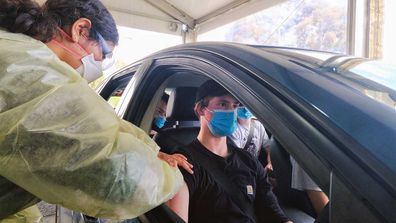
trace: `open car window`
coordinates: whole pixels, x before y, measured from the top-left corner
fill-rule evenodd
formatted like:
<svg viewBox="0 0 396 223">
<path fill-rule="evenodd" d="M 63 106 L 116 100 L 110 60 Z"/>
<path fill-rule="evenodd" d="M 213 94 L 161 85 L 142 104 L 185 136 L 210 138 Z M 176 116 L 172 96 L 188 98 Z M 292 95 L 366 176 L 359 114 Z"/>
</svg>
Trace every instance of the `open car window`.
<svg viewBox="0 0 396 223">
<path fill-rule="evenodd" d="M 111 94 L 107 101 L 113 108 L 116 108 L 124 91 L 126 87 L 127 83 L 126 83 L 117 87 Z"/>
<path fill-rule="evenodd" d="M 120 101 L 120 99 L 124 92 L 126 87 L 134 74 L 134 72 L 133 72 L 120 76 L 116 76 L 112 78 L 108 81 L 107 82 L 101 91 L 100 94 L 113 108 L 116 108 Z"/>
</svg>

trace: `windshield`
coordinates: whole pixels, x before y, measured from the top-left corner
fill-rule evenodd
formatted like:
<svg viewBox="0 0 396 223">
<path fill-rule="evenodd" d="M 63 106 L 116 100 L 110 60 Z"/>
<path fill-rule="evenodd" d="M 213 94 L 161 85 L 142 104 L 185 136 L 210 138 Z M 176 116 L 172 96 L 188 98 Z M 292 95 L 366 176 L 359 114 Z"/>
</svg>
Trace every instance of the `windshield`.
<svg viewBox="0 0 396 223">
<path fill-rule="evenodd" d="M 396 90 L 396 66 L 395 64 L 391 64 L 385 63 L 381 61 L 366 61 L 366 62 L 359 64 L 356 66 L 350 69 L 349 71 L 355 73 L 364 77 L 368 79 L 376 82 L 386 86 L 392 89 L 392 90 Z"/>
<path fill-rule="evenodd" d="M 352 65 L 340 73 L 342 77 L 344 77 L 346 82 L 352 87 L 359 90 L 366 95 L 384 104 L 389 106 L 394 109 L 396 109 L 396 64 L 391 64 L 380 61 L 364 61 L 364 62 Z"/>
<path fill-rule="evenodd" d="M 297 50 L 289 49 L 286 51 L 291 52 L 293 52 L 307 56 L 312 57 L 319 60 L 323 62 L 336 55 L 337 54 L 326 52 L 317 51 L 305 50 Z"/>
</svg>

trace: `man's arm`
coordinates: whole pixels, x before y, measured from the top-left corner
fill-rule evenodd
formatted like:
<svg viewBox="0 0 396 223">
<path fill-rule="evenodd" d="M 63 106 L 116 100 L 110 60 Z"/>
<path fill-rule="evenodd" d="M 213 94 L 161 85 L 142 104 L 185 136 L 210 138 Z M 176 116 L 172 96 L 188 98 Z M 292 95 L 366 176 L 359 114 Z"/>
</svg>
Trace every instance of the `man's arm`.
<svg viewBox="0 0 396 223">
<path fill-rule="evenodd" d="M 262 156 L 261 153 L 264 155 L 265 154 L 266 163 L 267 163 L 265 167 L 264 167 L 266 171 L 272 172 L 273 170 L 270 154 L 270 146 L 269 148 L 270 142 L 269 137 L 265 129 L 265 128 L 261 122 L 255 119 L 252 119 L 252 124 L 254 124 L 255 125 L 257 130 L 260 137 L 261 145 L 259 145 L 261 150 L 259 151 L 259 155 Z"/>
<path fill-rule="evenodd" d="M 184 183 L 176 195 L 171 199 L 167 202 L 168 207 L 170 208 L 177 214 L 186 222 L 188 222 L 188 218 L 189 200 L 189 191 L 187 186 L 186 183 Z"/>
<path fill-rule="evenodd" d="M 270 154 L 270 150 L 269 146 L 268 146 L 264 148 L 266 155 L 267 165 L 265 167 L 266 170 L 270 172 L 274 171 L 273 170 L 273 168 Z"/>
<path fill-rule="evenodd" d="M 260 210 L 257 213 L 259 219 L 263 220 L 269 217 L 275 217 L 274 221 L 278 222 L 287 223 L 291 222 L 284 213 L 279 204 L 277 199 L 275 195 L 272 191 L 272 187 L 268 180 L 268 176 L 267 173 L 259 162 L 257 160 L 257 189 L 255 205 L 256 205 L 256 210 Z M 266 215 L 270 213 L 270 216 Z"/>
</svg>

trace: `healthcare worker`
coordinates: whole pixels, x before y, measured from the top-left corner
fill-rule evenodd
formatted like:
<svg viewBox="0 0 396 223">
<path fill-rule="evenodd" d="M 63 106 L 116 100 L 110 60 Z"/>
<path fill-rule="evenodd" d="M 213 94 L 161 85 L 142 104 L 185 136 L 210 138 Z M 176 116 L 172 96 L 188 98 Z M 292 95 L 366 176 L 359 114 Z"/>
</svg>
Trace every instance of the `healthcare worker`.
<svg viewBox="0 0 396 223">
<path fill-rule="evenodd" d="M 33 205 L 41 200 L 55 204 L 96 217 L 119 219 L 133 218 L 164 202 L 173 196 L 183 181 L 179 171 L 157 157 L 159 148 L 148 136 L 145 132 L 117 117 L 113 109 L 92 90 L 88 87 L 87 82 L 95 80 L 101 73 L 101 68 L 118 42 L 118 33 L 112 16 L 99 0 L 49 0 L 41 7 L 32 0 L 0 0 L 0 172 L 0 219 L 6 218 Z M 160 157 L 174 164 L 179 157 L 174 158 L 162 153 Z"/>
</svg>

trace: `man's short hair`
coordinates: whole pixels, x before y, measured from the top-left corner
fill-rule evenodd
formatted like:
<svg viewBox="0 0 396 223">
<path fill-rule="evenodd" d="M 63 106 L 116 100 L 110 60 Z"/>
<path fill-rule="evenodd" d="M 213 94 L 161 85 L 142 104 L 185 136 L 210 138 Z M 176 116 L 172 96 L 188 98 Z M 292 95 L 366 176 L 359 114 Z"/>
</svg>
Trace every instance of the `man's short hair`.
<svg viewBox="0 0 396 223">
<path fill-rule="evenodd" d="M 204 101 L 204 99 L 211 97 L 217 97 L 226 95 L 230 94 L 228 91 L 219 84 L 213 80 L 208 80 L 199 87 L 197 91 L 195 103 L 199 103 L 203 101 Z"/>
</svg>

